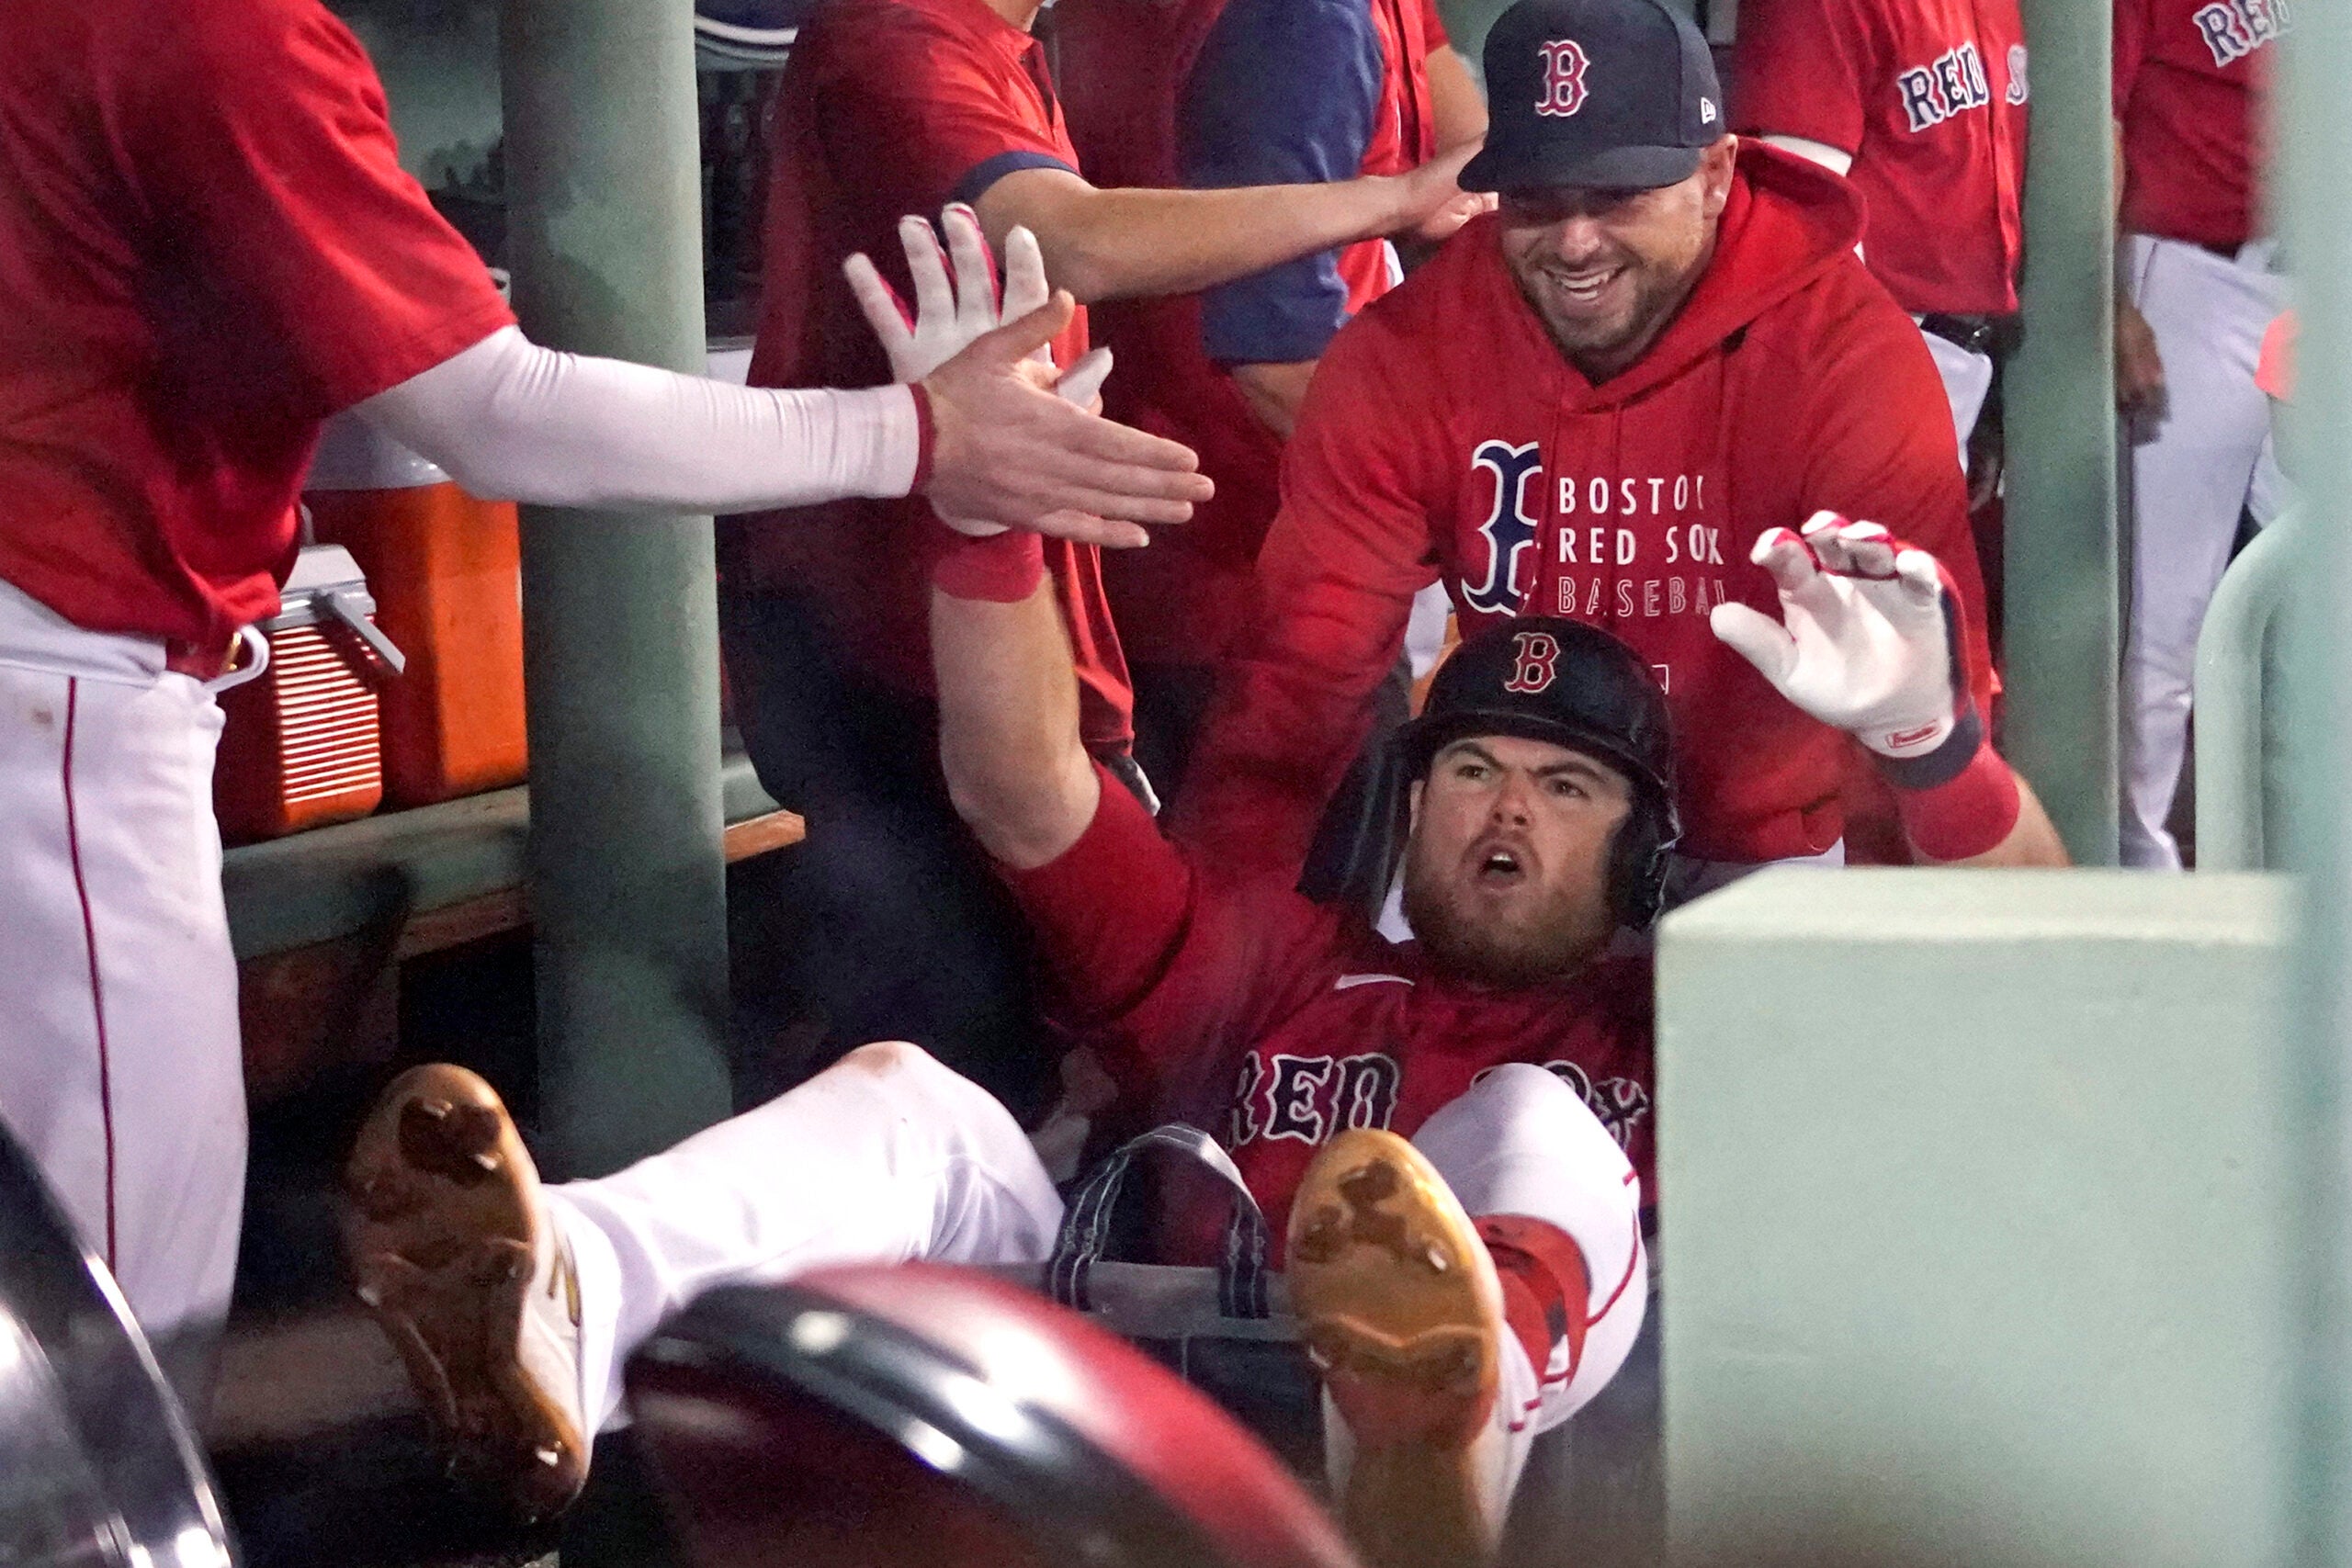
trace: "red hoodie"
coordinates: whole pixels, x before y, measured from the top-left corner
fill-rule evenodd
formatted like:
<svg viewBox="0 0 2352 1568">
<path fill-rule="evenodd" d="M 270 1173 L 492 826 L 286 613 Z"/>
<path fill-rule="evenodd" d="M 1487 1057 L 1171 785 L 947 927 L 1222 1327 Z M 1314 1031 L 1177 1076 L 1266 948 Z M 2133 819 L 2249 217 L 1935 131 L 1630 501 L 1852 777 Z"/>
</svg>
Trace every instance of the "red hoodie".
<svg viewBox="0 0 2352 1568">
<path fill-rule="evenodd" d="M 1793 708 L 1708 628 L 1708 610 L 1727 597 L 1778 614 L 1772 582 L 1747 556 L 1758 534 L 1828 509 L 1882 523 L 1937 555 L 1955 577 L 1982 650 L 1982 596 L 1949 408 L 1920 333 L 1851 252 L 1861 228 L 1858 200 L 1834 175 L 1761 144 L 1744 144 L 1711 265 L 1677 317 L 1636 365 L 1595 387 L 1559 353 L 1502 262 L 1495 218 L 1471 224 L 1429 265 L 1342 331 L 1321 364 L 1284 459 L 1282 508 L 1261 558 L 1257 618 L 1204 735 L 1178 829 L 1229 874 L 1295 874 L 1324 803 L 1369 726 L 1371 692 L 1398 656 L 1412 594 L 1436 577 L 1446 581 L 1465 633 L 1520 613 L 1573 615 L 1606 626 L 1653 661 L 1677 726 L 1685 854 L 1749 863 L 1821 852 L 1841 839 L 1840 773 L 1852 741 Z M 1990 701 L 1990 672 L 1980 655 L 1972 675 L 1980 705 Z"/>
</svg>

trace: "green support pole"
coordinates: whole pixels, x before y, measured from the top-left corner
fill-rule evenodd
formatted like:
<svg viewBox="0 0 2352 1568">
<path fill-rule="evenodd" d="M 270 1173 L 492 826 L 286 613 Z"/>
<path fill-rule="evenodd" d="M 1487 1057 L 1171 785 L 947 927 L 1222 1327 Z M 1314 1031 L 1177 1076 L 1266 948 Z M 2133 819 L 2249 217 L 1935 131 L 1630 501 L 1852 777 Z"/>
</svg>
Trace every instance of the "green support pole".
<svg viewBox="0 0 2352 1568">
<path fill-rule="evenodd" d="M 2032 114 L 2026 207 L 2027 262 L 2022 294 L 2027 336 L 2004 381 L 2008 471 L 2006 558 L 2007 752 L 2035 787 L 2078 863 L 2113 864 L 2118 855 L 2117 710 L 2120 608 L 2112 362 L 2114 176 L 2111 169 L 2110 10 L 2103 0 L 2026 0 L 2025 12 L 2031 54 Z"/>
<path fill-rule="evenodd" d="M 544 1118 L 556 1168 L 568 1176 L 606 1173 L 725 1116 L 730 1108 L 724 1050 L 728 999 L 714 550 L 708 518 L 526 508 L 522 539 L 532 815 L 529 855 Z M 700 373 L 705 366 L 697 115 L 688 0 L 506 0 L 501 49 L 510 249 L 519 312 L 533 339 L 552 346 Z"/>
<path fill-rule="evenodd" d="M 2289 616 L 2289 700 L 2297 709 L 2292 782 L 2295 804 L 2286 821 L 2287 865 L 2301 874 L 2302 923 L 2301 1024 L 2285 1041 L 2293 1120 L 2284 1130 L 2293 1165 L 2300 1280 L 2289 1306 L 2301 1352 L 2290 1430 L 2294 1447 L 2292 1561 L 2302 1568 L 2352 1568 L 2352 1100 L 2346 1100 L 2346 1052 L 2352 1044 L 2352 916 L 2346 907 L 2347 764 L 2352 764 L 2352 732 L 2342 697 L 2352 660 L 2352 610 L 2340 588 L 2352 557 L 2344 545 L 2352 508 L 2352 311 L 2344 267 L 2352 252 L 2352 197 L 2342 177 L 2352 163 L 2352 124 L 2342 113 L 2344 71 L 2352 67 L 2352 8 L 2328 3 L 2296 7 L 2296 32 L 2285 39 L 2275 209 L 2293 274 L 2301 326 L 2295 400 L 2284 434 L 2286 464 L 2297 485 L 2312 614 Z"/>
</svg>

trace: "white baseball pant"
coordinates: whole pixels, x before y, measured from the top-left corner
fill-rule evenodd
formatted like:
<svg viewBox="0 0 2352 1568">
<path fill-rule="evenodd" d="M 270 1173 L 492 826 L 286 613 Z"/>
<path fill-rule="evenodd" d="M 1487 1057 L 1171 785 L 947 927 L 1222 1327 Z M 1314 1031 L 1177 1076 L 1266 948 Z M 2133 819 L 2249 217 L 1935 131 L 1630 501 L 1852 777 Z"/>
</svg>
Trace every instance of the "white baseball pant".
<svg viewBox="0 0 2352 1568">
<path fill-rule="evenodd" d="M 622 1364 L 665 1320 L 704 1291 L 726 1284 L 777 1283 L 822 1266 L 918 1260 L 971 1264 L 1041 1262 L 1051 1254 L 1063 1204 L 1024 1134 L 998 1100 L 910 1043 L 868 1044 L 798 1088 L 614 1176 L 547 1189 L 548 1206 L 573 1251 L 582 1290 L 582 1389 L 585 1411 L 599 1427 L 618 1426 Z M 1591 1273 L 1590 1327 L 1572 1378 L 1561 1354 L 1541 1375 L 1507 1335 L 1502 1399 L 1512 1416 L 1508 1472 L 1515 1482 L 1533 1436 L 1564 1421 L 1610 1381 L 1629 1353 L 1645 1309 L 1648 1269 L 1638 1226 L 1639 1186 L 1623 1152 L 1573 1089 L 1543 1068 L 1517 1064 L 1498 1068 L 1429 1121 L 1414 1142 L 1450 1181 L 1470 1213 L 1515 1213 L 1553 1222 L 1579 1243 Z"/>
<path fill-rule="evenodd" d="M 1968 350 L 1939 335 L 1923 330 L 1922 335 L 1946 390 L 1964 472 L 1968 464 L 1968 445 L 1992 386 L 1996 368 L 1991 355 Z"/>
<path fill-rule="evenodd" d="M 2132 299 L 2153 330 L 2165 374 L 2164 406 L 2154 416 L 2135 419 L 2131 435 L 2132 584 L 2120 710 L 2123 781 L 2120 854 L 2128 865 L 2177 869 L 2179 849 L 2165 826 L 2174 803 L 2186 747 L 2195 645 L 2208 604 L 2227 564 L 2242 508 L 2267 525 L 2283 502 L 2283 484 L 2271 452 L 2269 404 L 2253 380 L 2264 331 L 2285 306 L 2285 280 L 2274 273 L 2275 243 L 2255 241 L 2229 259 L 2184 242 L 2126 236 L 2126 281 Z"/>
<path fill-rule="evenodd" d="M 139 1319 L 182 1384 L 226 1313 L 234 1272 L 245 1165 L 246 1128 L 234 965 L 220 886 L 220 845 L 211 807 L 212 765 L 222 717 L 209 693 L 194 678 L 167 671 L 158 640 L 86 632 L 0 581 L 0 1119 L 37 1162 L 88 1247 L 109 1264 Z"/>
</svg>

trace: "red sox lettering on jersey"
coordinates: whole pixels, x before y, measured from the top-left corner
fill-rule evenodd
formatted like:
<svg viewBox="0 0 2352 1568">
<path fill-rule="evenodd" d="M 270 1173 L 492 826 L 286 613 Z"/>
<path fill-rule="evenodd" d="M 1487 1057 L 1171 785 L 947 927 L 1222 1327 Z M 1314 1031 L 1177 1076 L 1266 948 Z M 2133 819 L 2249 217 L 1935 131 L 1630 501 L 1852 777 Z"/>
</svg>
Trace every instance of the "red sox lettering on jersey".
<svg viewBox="0 0 2352 1568">
<path fill-rule="evenodd" d="M 1987 107 L 1992 101 L 1992 94 L 1981 56 L 1973 40 L 1949 50 L 1928 64 L 1906 69 L 1896 77 L 1896 86 L 1911 132 L 1923 132 L 1967 110 Z"/>
<path fill-rule="evenodd" d="M 2216 0 L 2194 12 L 2192 19 L 2216 66 L 2225 68 L 2290 30 L 2294 22 L 2291 0 Z"/>
<path fill-rule="evenodd" d="M 1544 91 L 1535 107 L 1537 115 L 1562 118 L 1578 113 L 1588 96 L 1585 77 L 1589 62 L 1579 43 L 1574 39 L 1551 40 L 1541 46 L 1545 68 Z"/>
<path fill-rule="evenodd" d="M 1395 1057 L 1378 1051 L 1340 1056 L 1253 1050 L 1244 1057 L 1235 1079 L 1225 1142 L 1236 1153 L 1259 1144 L 1288 1142 L 1316 1149 L 1343 1130 L 1366 1128 L 1390 1130 L 1397 1109 L 1402 1069 Z M 1577 1060 L 1559 1058 L 1536 1062 L 1573 1089 L 1622 1146 L 1632 1149 L 1636 1134 L 1645 1128 L 1652 1111 L 1651 1088 L 1639 1077 L 1600 1070 Z M 1407 983 L 1401 976 L 1344 976 L 1340 981 Z M 1490 1065 L 1470 1076 L 1472 1087 L 1494 1072 Z"/>
<path fill-rule="evenodd" d="M 1468 469 L 1492 485 L 1482 520 L 1463 544 L 1461 567 L 1465 604 L 1474 611 L 1491 615 L 1553 614 L 1604 622 L 1705 615 L 1728 594 L 1723 521 L 1709 512 L 1711 474 L 1705 466 L 1635 475 L 1570 474 L 1548 483 L 1540 443 L 1489 439 L 1471 448 Z M 1724 492 L 1719 477 L 1712 486 L 1718 502 Z"/>
</svg>

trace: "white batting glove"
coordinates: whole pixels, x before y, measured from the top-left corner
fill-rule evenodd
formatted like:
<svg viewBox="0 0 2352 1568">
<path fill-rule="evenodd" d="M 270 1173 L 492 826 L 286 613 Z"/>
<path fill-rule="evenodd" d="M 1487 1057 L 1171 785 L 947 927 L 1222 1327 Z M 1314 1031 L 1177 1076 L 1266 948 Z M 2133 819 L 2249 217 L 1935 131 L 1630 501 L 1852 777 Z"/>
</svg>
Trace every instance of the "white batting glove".
<svg viewBox="0 0 2352 1568">
<path fill-rule="evenodd" d="M 1967 704 L 1954 632 L 1953 609 L 1935 557 L 1894 537 L 1885 528 L 1824 511 L 1806 522 L 1801 536 L 1779 527 L 1759 536 L 1750 558 L 1773 576 L 1782 605 L 1781 624 L 1744 604 L 1720 603 L 1709 615 L 1713 635 L 1747 658 L 1792 704 L 1826 724 L 1848 732 L 1882 757 L 1908 761 L 1934 751 L 1952 734 Z"/>
<path fill-rule="evenodd" d="M 844 262 L 844 274 L 865 318 L 885 348 L 896 383 L 921 381 L 976 340 L 1005 322 L 1019 320 L 1048 303 L 1050 291 L 1038 243 L 1026 226 L 1014 226 L 1006 236 L 1006 273 L 1001 295 L 994 258 L 976 212 L 967 205 L 956 202 L 944 210 L 941 225 L 947 238 L 944 248 L 929 220 L 912 214 L 899 220 L 899 232 L 918 302 L 912 312 L 865 254 L 854 254 Z M 1081 357 L 1054 386 L 1058 395 L 1080 407 L 1092 406 L 1112 367 L 1111 351 L 1102 347 Z M 970 536 L 981 537 L 1005 532 L 1004 525 L 940 515 L 942 523 Z M 1051 368 L 1051 352 L 1041 347 L 1033 357 Z"/>
</svg>

